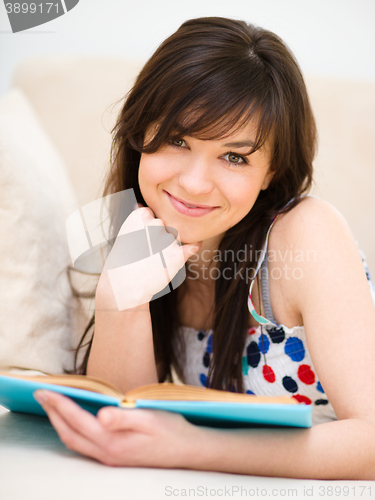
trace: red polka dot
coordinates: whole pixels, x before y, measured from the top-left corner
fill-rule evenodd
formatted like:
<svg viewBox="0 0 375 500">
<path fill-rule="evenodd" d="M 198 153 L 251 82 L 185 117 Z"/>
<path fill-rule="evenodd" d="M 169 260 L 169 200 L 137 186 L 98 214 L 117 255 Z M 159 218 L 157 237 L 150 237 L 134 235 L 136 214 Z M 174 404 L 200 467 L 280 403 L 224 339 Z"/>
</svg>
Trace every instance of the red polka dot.
<svg viewBox="0 0 375 500">
<path fill-rule="evenodd" d="M 302 395 L 296 394 L 291 397 L 295 398 L 299 403 L 304 403 L 308 405 L 309 405 L 313 402 L 307 397 Z"/>
<path fill-rule="evenodd" d="M 276 382 L 275 381 L 276 379 L 275 374 L 271 367 L 267 365 L 264 365 L 263 368 L 263 376 L 266 381 L 270 383 Z"/>
<path fill-rule="evenodd" d="M 256 328 L 252 327 L 254 328 L 251 328 L 248 330 L 248 334 L 251 335 L 252 335 L 256 333 Z"/>
<path fill-rule="evenodd" d="M 313 371 L 311 369 L 309 365 L 303 364 L 299 366 L 298 371 L 298 378 L 304 383 L 308 385 L 314 384 L 315 380 L 315 375 Z"/>
</svg>

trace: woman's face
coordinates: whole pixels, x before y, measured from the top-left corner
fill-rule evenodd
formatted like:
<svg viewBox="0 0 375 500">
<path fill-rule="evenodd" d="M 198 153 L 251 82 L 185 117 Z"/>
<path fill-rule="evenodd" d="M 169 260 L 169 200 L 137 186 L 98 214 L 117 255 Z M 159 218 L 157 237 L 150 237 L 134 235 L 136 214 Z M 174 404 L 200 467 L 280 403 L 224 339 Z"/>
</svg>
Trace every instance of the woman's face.
<svg viewBox="0 0 375 500">
<path fill-rule="evenodd" d="M 256 127 L 254 122 L 250 122 L 237 132 L 227 135 L 222 139 L 214 140 L 202 140 L 188 136 L 171 141 L 154 153 L 141 155 L 139 170 L 139 184 L 142 195 L 147 205 L 152 209 L 156 216 L 164 221 L 165 225 L 177 229 L 182 243 L 191 243 L 208 240 L 212 243 L 211 247 L 217 245 L 225 232 L 244 218 L 254 205 L 260 191 L 267 188 L 273 174 L 269 167 L 271 151 L 267 144 L 253 154 L 246 156 L 255 141 Z M 145 137 L 146 142 L 152 137 L 149 131 Z"/>
</svg>

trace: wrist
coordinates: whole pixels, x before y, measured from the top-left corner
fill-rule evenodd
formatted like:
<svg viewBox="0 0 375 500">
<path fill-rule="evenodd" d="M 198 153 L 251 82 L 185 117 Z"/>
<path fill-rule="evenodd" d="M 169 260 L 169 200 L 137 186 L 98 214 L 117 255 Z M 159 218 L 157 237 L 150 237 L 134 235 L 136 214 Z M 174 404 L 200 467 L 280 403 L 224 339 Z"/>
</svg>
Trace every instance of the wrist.
<svg viewBox="0 0 375 500">
<path fill-rule="evenodd" d="M 98 311 L 103 310 L 108 312 L 110 311 L 119 313 L 129 311 L 127 312 L 149 311 L 149 301 L 142 297 L 137 301 L 135 295 L 133 298 L 133 304 L 138 304 L 130 307 L 119 309 L 113 289 L 107 273 L 103 272 L 100 278 L 96 289 L 95 298 L 95 310 Z"/>
<path fill-rule="evenodd" d="M 220 466 L 221 448 L 220 444 L 222 431 L 206 427 L 196 425 L 186 422 L 189 427 L 189 431 L 184 434 L 185 444 L 180 448 L 184 450 L 181 459 L 181 463 L 177 466 L 184 468 L 199 470 L 211 470 L 215 471 L 219 470 Z"/>
</svg>

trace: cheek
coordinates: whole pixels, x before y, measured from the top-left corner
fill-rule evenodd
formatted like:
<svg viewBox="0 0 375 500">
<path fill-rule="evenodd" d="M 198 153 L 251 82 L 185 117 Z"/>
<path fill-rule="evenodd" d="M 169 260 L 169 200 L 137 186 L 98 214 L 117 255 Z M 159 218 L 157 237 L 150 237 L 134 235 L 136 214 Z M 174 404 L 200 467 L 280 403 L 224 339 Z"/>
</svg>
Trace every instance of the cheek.
<svg viewBox="0 0 375 500">
<path fill-rule="evenodd" d="M 142 195 L 148 205 L 148 199 L 151 193 L 153 188 L 159 183 L 159 169 L 154 167 L 156 162 L 152 161 L 151 155 L 146 155 L 142 154 L 139 167 L 138 178 L 140 190 Z"/>
<path fill-rule="evenodd" d="M 255 202 L 260 190 L 257 185 L 256 179 L 244 176 L 229 176 L 224 184 L 222 184 L 223 193 L 228 201 L 231 208 L 236 210 L 237 213 L 245 215 L 250 211 Z"/>
<path fill-rule="evenodd" d="M 142 154 L 141 157 L 138 176 L 138 180 L 141 193 L 146 203 L 154 212 L 157 216 L 160 199 L 160 193 L 163 186 L 168 183 L 169 180 L 173 178 L 174 173 L 170 167 L 170 162 L 166 161 L 165 155 L 157 152 L 152 154 Z"/>
<path fill-rule="evenodd" d="M 163 155 L 156 153 L 147 155 L 142 153 L 140 162 L 139 171 L 139 183 L 142 191 L 142 185 L 149 188 L 153 186 L 155 187 L 159 184 L 167 180 L 171 177 L 172 173 L 170 172 L 171 168 L 168 168 L 168 163 L 165 159 Z"/>
</svg>

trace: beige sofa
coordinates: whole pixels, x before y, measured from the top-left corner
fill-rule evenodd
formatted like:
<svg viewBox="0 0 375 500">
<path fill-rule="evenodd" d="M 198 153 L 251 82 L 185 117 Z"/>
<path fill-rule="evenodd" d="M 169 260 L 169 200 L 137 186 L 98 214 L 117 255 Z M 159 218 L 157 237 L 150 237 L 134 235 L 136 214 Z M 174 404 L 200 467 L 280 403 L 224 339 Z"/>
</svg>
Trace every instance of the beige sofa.
<svg viewBox="0 0 375 500">
<path fill-rule="evenodd" d="M 70 260 L 65 233 L 66 217 L 80 206 L 99 197 L 108 163 L 111 140 L 110 132 L 123 98 L 141 65 L 139 62 L 109 59 L 58 57 L 44 57 L 25 61 L 15 72 L 11 91 L 0 99 L 0 287 L 0 369 L 30 369 L 53 372 L 72 367 L 73 349 L 91 309 L 79 307 L 72 296 L 64 270 Z M 19 480 L 21 470 L 23 481 L 28 484 L 27 499 L 86 498 L 88 491 L 91 498 L 165 498 L 167 485 L 177 489 L 202 486 L 215 488 L 224 487 L 265 488 L 270 496 L 272 488 L 297 488 L 303 497 L 303 488 L 319 482 L 296 481 L 180 471 L 110 469 L 68 452 L 60 442 L 46 419 L 9 413 L 0 407 L 0 499 L 17 499 L 25 496 L 25 487 Z M 307 81 L 319 128 L 319 152 L 316 162 L 316 183 L 314 193 L 334 204 L 347 219 L 360 246 L 367 256 L 370 269 L 375 270 L 375 198 L 372 192 L 375 181 L 375 83 L 334 80 L 309 76 Z"/>
</svg>

